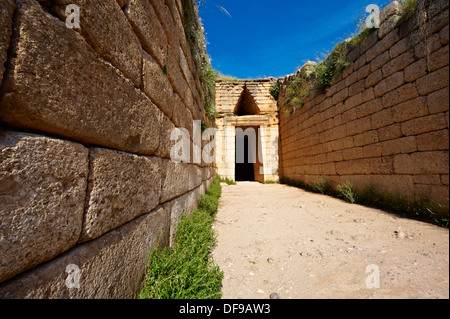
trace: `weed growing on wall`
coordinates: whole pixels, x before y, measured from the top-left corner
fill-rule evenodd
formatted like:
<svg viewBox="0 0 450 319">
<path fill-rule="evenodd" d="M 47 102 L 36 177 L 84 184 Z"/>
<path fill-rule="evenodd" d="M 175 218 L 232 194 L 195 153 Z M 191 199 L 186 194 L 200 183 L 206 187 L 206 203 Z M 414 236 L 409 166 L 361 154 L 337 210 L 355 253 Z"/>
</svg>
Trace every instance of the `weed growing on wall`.
<svg viewBox="0 0 450 319">
<path fill-rule="evenodd" d="M 215 235 L 212 229 L 212 224 L 217 213 L 219 200 L 221 193 L 220 178 L 216 178 L 209 190 L 201 199 L 198 207 L 191 215 L 185 214 L 177 228 L 174 247 L 164 249 L 156 248 L 150 254 L 149 265 L 146 276 L 144 286 L 140 294 L 140 299 L 219 299 L 223 296 L 221 290 L 222 286 L 223 272 L 212 262 L 211 253 L 216 241 Z"/>
<path fill-rule="evenodd" d="M 351 35 L 351 39 L 347 42 L 351 48 L 355 48 L 362 44 L 362 42 L 374 32 L 378 29 L 374 28 L 371 28 L 367 27 L 366 20 L 365 16 L 359 19 L 355 33 Z"/>
<path fill-rule="evenodd" d="M 204 108 L 207 116 L 212 119 L 215 117 L 216 110 L 215 105 L 215 88 L 216 74 L 211 65 L 211 61 L 207 51 L 206 45 L 205 32 L 198 11 L 198 3 L 194 0 L 183 0 L 184 16 L 184 26 L 187 39 L 190 45 L 191 51 L 196 69 L 201 83 L 203 92 L 199 95 L 204 98 Z"/>
<path fill-rule="evenodd" d="M 376 28 L 368 28 L 366 21 L 367 17 L 362 17 L 358 22 L 356 33 L 352 35 L 350 39 L 336 45 L 332 52 L 323 60 L 319 60 L 315 67 L 313 76 L 315 89 L 320 93 L 325 93 L 327 89 L 333 85 L 333 80 L 337 78 L 350 64 L 347 58 L 347 52 L 354 48 L 358 47 L 368 37 L 374 32 L 378 32 Z M 300 88 L 297 76 L 289 82 L 285 89 L 287 97 L 285 101 L 286 105 L 294 108 L 293 110 L 287 110 L 286 114 L 289 115 L 295 112 L 295 108 L 302 106 L 305 102 L 305 95 Z M 414 16 L 418 7 L 418 0 L 402 0 L 401 17 L 398 22 L 398 25 L 408 20 Z"/>
<path fill-rule="evenodd" d="M 281 84 L 277 81 L 269 90 L 272 96 L 275 100 L 275 101 L 279 101 L 278 100 L 281 88 Z"/>
<path fill-rule="evenodd" d="M 418 6 L 418 1 L 416 0 L 403 0 L 401 3 L 402 7 L 401 8 L 401 17 L 398 22 L 397 25 L 399 25 L 407 21 L 412 18 L 415 14 Z"/>
<path fill-rule="evenodd" d="M 340 75 L 344 69 L 350 65 L 350 61 L 348 63 L 346 51 L 347 42 L 342 42 L 335 46 L 332 52 L 325 61 L 318 63 L 315 70 L 316 76 L 315 85 L 317 89 L 320 93 L 324 93 L 326 89 L 330 87 L 333 83 L 333 78 Z"/>
<path fill-rule="evenodd" d="M 286 89 L 286 104 L 295 107 L 300 107 L 304 105 L 306 99 L 310 94 L 307 84 L 307 79 L 304 75 L 300 74 L 295 76 L 293 80 L 289 83 Z"/>
</svg>

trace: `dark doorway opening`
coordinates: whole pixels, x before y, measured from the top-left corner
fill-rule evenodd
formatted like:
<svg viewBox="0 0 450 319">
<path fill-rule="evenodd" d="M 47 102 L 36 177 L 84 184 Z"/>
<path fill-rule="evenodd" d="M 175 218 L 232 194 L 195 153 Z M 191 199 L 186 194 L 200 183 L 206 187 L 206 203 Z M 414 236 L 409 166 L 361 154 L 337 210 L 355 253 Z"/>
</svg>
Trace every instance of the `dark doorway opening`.
<svg viewBox="0 0 450 319">
<path fill-rule="evenodd" d="M 254 165 L 253 160 L 250 156 L 249 151 L 250 147 L 252 147 L 250 140 L 248 136 L 244 136 L 244 157 L 244 163 L 238 163 L 237 156 L 236 154 L 235 176 L 235 180 L 238 182 L 245 181 L 255 181 Z"/>
</svg>

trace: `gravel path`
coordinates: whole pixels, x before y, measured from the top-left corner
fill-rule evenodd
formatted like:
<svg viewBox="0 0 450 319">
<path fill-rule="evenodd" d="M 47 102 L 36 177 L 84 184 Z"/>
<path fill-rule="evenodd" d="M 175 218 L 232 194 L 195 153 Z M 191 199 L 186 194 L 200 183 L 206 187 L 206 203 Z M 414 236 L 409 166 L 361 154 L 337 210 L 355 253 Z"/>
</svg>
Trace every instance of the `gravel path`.
<svg viewBox="0 0 450 319">
<path fill-rule="evenodd" d="M 309 193 L 299 189 L 281 185 L 264 185 L 257 183 L 239 183 L 235 186 L 224 186 L 218 214 L 214 227 L 218 235 L 218 243 L 213 253 L 216 262 L 224 272 L 223 291 L 224 299 L 268 299 L 274 292 L 282 299 L 339 298 L 449 298 L 449 230 L 428 224 L 403 218 L 375 209 L 349 204 L 335 198 Z M 377 289 L 377 269 L 380 275 Z"/>
</svg>

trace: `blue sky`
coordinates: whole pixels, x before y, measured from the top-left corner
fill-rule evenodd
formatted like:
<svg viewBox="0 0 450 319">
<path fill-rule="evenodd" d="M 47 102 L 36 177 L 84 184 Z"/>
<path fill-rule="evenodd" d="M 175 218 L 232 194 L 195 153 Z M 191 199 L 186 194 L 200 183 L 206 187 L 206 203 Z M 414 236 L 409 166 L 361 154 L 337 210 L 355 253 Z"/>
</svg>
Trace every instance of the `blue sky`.
<svg viewBox="0 0 450 319">
<path fill-rule="evenodd" d="M 297 68 L 309 60 L 313 61 L 331 51 L 336 44 L 347 38 L 356 31 L 359 19 L 366 16 L 365 9 L 369 4 L 376 4 L 382 7 L 391 1 L 385 0 L 323 0 L 319 1 L 285 0 L 281 1 L 269 0 L 206 0 L 200 7 L 200 14 L 205 28 L 208 52 L 212 60 L 213 68 L 227 75 L 233 76 L 244 79 L 251 78 L 259 78 L 271 76 L 278 77 L 293 73 Z M 221 11 L 218 6 L 222 6 L 230 13 L 231 17 Z"/>
</svg>

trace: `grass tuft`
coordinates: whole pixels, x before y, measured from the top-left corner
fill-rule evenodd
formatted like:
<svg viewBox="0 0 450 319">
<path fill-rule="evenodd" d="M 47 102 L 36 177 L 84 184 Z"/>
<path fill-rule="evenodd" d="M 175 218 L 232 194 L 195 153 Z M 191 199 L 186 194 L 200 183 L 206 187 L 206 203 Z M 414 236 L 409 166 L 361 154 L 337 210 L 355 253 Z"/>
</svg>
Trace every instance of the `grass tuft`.
<svg viewBox="0 0 450 319">
<path fill-rule="evenodd" d="M 311 186 L 313 191 L 319 193 L 326 195 L 334 195 L 335 193 L 332 186 L 330 182 L 325 179 L 325 178 L 322 177 L 320 178 L 314 182 L 313 182 Z"/>
<path fill-rule="evenodd" d="M 209 190 L 202 198 L 197 209 L 191 214 L 184 214 L 177 228 L 175 243 L 173 247 L 162 249 L 158 247 L 151 252 L 147 271 L 144 286 L 140 294 L 140 299 L 220 299 L 222 295 L 222 285 L 223 273 L 211 258 L 211 252 L 216 242 L 216 237 L 212 229 L 212 225 L 218 209 L 219 199 L 221 195 L 220 179 L 216 178 Z"/>
<path fill-rule="evenodd" d="M 354 204 L 358 203 L 358 197 L 353 187 L 353 183 L 349 181 L 346 182 L 346 183 L 338 185 L 336 188 L 339 194 L 339 197 L 352 204 Z"/>
<path fill-rule="evenodd" d="M 228 185 L 236 185 L 236 182 L 228 178 L 220 178 L 220 182 L 222 183 L 226 183 Z"/>
<path fill-rule="evenodd" d="M 397 23 L 397 25 L 399 25 L 407 21 L 412 18 L 415 14 L 418 6 L 418 1 L 416 0 L 405 0 L 401 1 L 401 17 Z"/>
<path fill-rule="evenodd" d="M 278 101 L 279 96 L 281 88 L 281 86 L 280 82 L 277 81 L 269 90 L 272 96 L 275 100 L 276 101 Z"/>
</svg>

